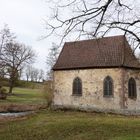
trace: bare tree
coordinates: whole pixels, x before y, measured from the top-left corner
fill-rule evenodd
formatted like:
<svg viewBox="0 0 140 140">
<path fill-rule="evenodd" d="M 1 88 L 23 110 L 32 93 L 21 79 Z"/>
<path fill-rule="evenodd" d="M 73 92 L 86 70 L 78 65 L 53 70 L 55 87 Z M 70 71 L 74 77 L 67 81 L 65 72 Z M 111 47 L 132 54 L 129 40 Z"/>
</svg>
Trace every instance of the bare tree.
<svg viewBox="0 0 140 140">
<path fill-rule="evenodd" d="M 4 27 L 0 32 L 0 54 L 2 50 L 2 49 L 6 44 L 10 42 L 14 39 L 15 39 L 15 38 L 14 34 L 10 32 L 10 29 L 9 29 L 7 24 L 5 24 Z"/>
<path fill-rule="evenodd" d="M 54 65 L 58 57 L 59 53 L 59 47 L 54 43 L 53 42 L 51 49 L 50 47 L 49 53 L 47 57 L 46 63 L 48 67 L 47 75 L 48 79 L 52 79 L 52 68 Z"/>
<path fill-rule="evenodd" d="M 44 79 L 44 71 L 41 69 L 39 70 L 38 81 L 43 81 Z"/>
<path fill-rule="evenodd" d="M 15 37 L 13 33 L 11 33 L 9 27 L 8 29 L 8 25 L 4 25 L 4 27 L 0 32 L 0 57 L 1 57 L 3 49 L 6 45 L 6 44 L 11 42 L 11 41 L 15 39 Z M 5 75 L 5 71 L 4 66 L 2 61 L 0 59 L 0 70 L 2 74 L 3 77 Z"/>
<path fill-rule="evenodd" d="M 34 77 L 34 69 L 35 68 L 31 67 L 31 74 L 30 72 L 31 76 L 31 81 L 33 82 L 35 78 Z"/>
<path fill-rule="evenodd" d="M 35 54 L 31 48 L 24 45 L 25 44 L 20 44 L 15 42 L 11 42 L 9 43 L 8 43 L 3 47 L 2 52 L 0 58 L 0 62 L 2 62 L 4 67 L 6 68 L 6 72 L 9 77 L 9 93 L 12 93 L 12 90 L 16 81 L 18 80 L 20 73 L 20 72 L 24 66 L 24 65 L 29 63 L 32 62 L 33 62 Z"/>
<path fill-rule="evenodd" d="M 37 82 L 42 81 L 43 81 L 44 77 L 44 71 L 41 69 L 34 68 L 32 65 L 28 65 L 25 71 L 25 74 L 27 82 L 30 80 L 35 82 L 39 81 Z"/>
<path fill-rule="evenodd" d="M 37 68 L 34 68 L 34 72 L 33 70 L 34 74 L 34 81 L 37 82 L 38 81 L 39 71 Z"/>
<path fill-rule="evenodd" d="M 26 68 L 25 73 L 27 83 L 29 80 L 31 80 L 31 76 L 32 66 L 30 65 L 29 64 Z"/>
<path fill-rule="evenodd" d="M 30 78 L 32 82 L 37 82 L 38 81 L 39 71 L 38 69 L 31 66 L 30 69 Z"/>
<path fill-rule="evenodd" d="M 86 0 L 52 0 L 48 2 L 51 3 L 53 11 L 53 15 L 50 20 L 46 20 L 48 34 L 45 36 L 47 37 L 53 34 L 60 35 L 62 39 L 61 42 L 65 38 L 69 36 L 73 36 L 77 39 L 78 39 L 83 36 L 90 38 L 98 37 L 102 37 L 106 35 L 110 32 L 114 34 L 119 31 L 122 34 L 126 35 L 130 42 L 130 43 L 134 45 L 136 50 L 139 47 L 140 43 L 140 15 L 139 17 L 140 9 L 139 7 L 140 3 L 138 0 L 128 0 L 130 1 L 124 0 L 90 0 L 92 1 Z"/>
</svg>

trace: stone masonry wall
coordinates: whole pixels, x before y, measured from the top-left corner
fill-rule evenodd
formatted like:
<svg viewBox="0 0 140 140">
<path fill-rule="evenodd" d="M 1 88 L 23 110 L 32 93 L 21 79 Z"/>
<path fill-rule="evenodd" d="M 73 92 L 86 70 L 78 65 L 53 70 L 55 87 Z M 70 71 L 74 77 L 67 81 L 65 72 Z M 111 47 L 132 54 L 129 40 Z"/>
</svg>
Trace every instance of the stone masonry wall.
<svg viewBox="0 0 140 140">
<path fill-rule="evenodd" d="M 97 108 L 102 110 L 113 109 L 120 109 L 122 105 L 121 106 L 122 100 L 122 96 L 121 98 L 122 92 L 122 82 L 121 69 L 115 68 L 117 69 L 97 69 L 77 70 L 57 71 L 54 72 L 54 105 L 62 106 L 67 107 L 75 107 L 87 109 Z M 103 97 L 103 84 L 104 78 L 107 76 L 111 76 L 113 80 L 114 86 L 114 97 L 111 98 Z M 82 81 L 82 85 L 83 89 L 82 88 L 83 93 L 82 96 L 73 96 L 72 93 L 72 84 L 75 77 L 80 77 Z"/>
<path fill-rule="evenodd" d="M 125 70 L 124 83 L 124 92 L 125 98 L 124 102 L 125 100 L 125 105 L 126 109 L 132 110 L 135 111 L 140 110 L 140 71 L 138 70 L 131 70 L 127 69 Z M 135 99 L 128 98 L 128 82 L 131 77 L 133 77 L 135 79 L 136 83 L 136 88 L 137 98 Z"/>
</svg>

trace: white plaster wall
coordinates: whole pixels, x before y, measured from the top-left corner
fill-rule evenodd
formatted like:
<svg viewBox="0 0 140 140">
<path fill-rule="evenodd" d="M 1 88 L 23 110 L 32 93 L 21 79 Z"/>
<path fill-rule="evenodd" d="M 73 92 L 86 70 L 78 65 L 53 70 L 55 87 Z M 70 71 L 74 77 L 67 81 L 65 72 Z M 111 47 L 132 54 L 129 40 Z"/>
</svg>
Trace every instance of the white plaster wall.
<svg viewBox="0 0 140 140">
<path fill-rule="evenodd" d="M 107 110 L 109 109 L 113 110 L 117 110 L 121 108 L 122 96 L 121 98 L 122 92 L 122 74 L 121 76 L 122 71 L 121 69 L 115 68 L 113 69 L 96 69 L 78 70 L 74 70 L 58 71 L 54 71 L 54 99 L 53 101 L 54 105 L 59 106 L 68 107 L 72 107 L 88 109 L 90 108 L 91 109 Z M 114 84 L 114 97 L 111 98 L 103 97 L 103 82 L 105 77 L 108 76 L 108 75 L 112 77 Z M 82 85 L 83 89 L 82 88 L 83 93 L 82 96 L 73 96 L 72 93 L 72 89 L 73 79 L 76 77 L 80 77 L 82 81 Z"/>
<path fill-rule="evenodd" d="M 125 81 L 125 93 L 126 103 L 125 101 L 126 106 L 128 109 L 136 111 L 136 110 L 140 110 L 140 71 L 138 70 L 126 70 Z M 134 78 L 136 82 L 136 86 L 137 98 L 135 99 L 128 98 L 128 82 L 129 78 L 130 78 L 133 77 Z"/>
</svg>

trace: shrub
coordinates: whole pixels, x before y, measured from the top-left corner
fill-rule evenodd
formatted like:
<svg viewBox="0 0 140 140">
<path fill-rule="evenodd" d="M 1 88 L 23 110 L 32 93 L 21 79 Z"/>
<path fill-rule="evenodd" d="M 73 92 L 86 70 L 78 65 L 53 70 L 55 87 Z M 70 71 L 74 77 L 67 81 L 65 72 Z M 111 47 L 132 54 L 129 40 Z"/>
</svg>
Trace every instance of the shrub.
<svg viewBox="0 0 140 140">
<path fill-rule="evenodd" d="M 7 96 L 7 90 L 4 88 L 0 86 L 0 99 L 1 99 L 5 100 Z"/>
<path fill-rule="evenodd" d="M 7 89 L 3 87 L 0 89 L 0 93 L 5 94 L 7 94 Z"/>
<path fill-rule="evenodd" d="M 48 107 L 50 107 L 52 103 L 53 98 L 53 94 L 52 81 L 48 81 L 46 82 L 45 82 L 43 87 L 43 91 L 42 91 L 45 99 L 46 99 Z"/>
</svg>

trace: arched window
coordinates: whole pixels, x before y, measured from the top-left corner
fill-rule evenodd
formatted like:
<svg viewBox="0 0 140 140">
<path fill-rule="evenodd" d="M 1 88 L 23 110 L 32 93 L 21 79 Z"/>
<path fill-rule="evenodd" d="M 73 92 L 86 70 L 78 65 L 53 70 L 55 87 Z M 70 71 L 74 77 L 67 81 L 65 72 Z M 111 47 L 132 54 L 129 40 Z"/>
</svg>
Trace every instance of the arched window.
<svg viewBox="0 0 140 140">
<path fill-rule="evenodd" d="M 82 95 L 82 82 L 80 78 L 76 77 L 73 81 L 73 95 Z"/>
<path fill-rule="evenodd" d="M 135 79 L 131 77 L 129 80 L 128 85 L 128 97 L 131 98 L 136 98 L 137 97 L 136 88 L 136 84 Z"/>
<path fill-rule="evenodd" d="M 108 97 L 113 95 L 113 81 L 111 77 L 109 76 L 107 76 L 104 80 L 104 87 L 103 85 L 104 93 L 104 97 Z"/>
</svg>

